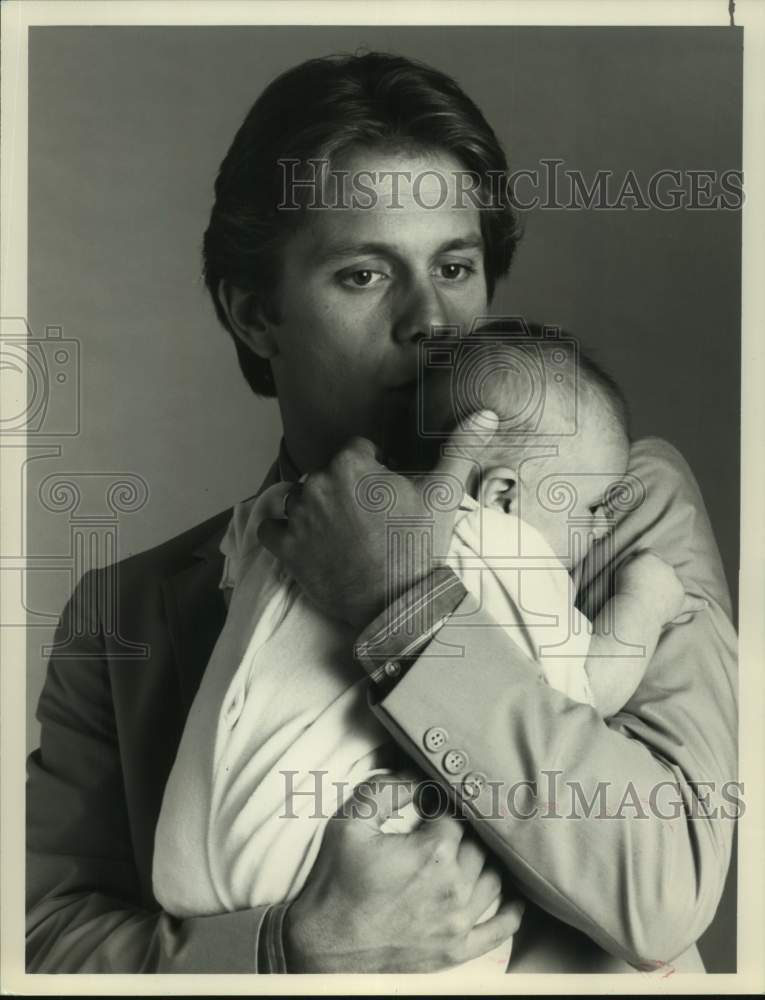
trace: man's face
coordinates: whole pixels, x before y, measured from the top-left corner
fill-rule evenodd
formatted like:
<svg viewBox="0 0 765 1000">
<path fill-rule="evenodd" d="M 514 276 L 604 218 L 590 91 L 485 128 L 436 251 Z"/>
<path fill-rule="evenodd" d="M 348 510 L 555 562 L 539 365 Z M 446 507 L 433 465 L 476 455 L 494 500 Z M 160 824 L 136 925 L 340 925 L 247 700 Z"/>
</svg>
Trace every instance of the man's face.
<svg viewBox="0 0 765 1000">
<path fill-rule="evenodd" d="M 311 210 L 285 247 L 279 297 L 281 321 L 270 330 L 276 351 L 272 363 L 288 446 L 299 466 L 306 470 L 322 465 L 353 435 L 367 436 L 390 453 L 392 430 L 415 390 L 419 341 L 428 335 L 433 324 L 461 325 L 467 331 L 474 318 L 486 311 L 487 297 L 478 209 L 458 206 L 454 173 L 465 168 L 447 154 L 410 154 L 361 150 L 332 165 L 336 170 L 376 172 L 374 182 L 366 175 L 363 184 L 375 192 L 375 207 Z M 423 179 L 419 189 L 403 180 L 395 196 L 390 178 L 380 178 L 380 172 L 410 171 L 413 178 L 427 170 L 439 173 L 443 183 L 431 174 Z"/>
</svg>

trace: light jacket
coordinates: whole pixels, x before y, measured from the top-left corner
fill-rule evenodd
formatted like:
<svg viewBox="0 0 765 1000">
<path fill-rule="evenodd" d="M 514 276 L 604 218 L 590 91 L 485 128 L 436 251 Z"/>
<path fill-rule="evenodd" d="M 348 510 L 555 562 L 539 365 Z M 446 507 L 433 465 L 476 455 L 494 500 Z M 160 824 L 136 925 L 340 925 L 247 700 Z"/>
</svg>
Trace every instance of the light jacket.
<svg viewBox="0 0 765 1000">
<path fill-rule="evenodd" d="M 451 748 L 463 752 L 473 771 L 505 786 L 557 771 L 557 787 L 578 787 L 588 802 L 605 782 L 607 816 L 581 808 L 579 818 L 523 819 L 513 813 L 492 816 L 481 794 L 466 804 L 472 822 L 530 903 L 514 947 L 509 972 L 602 972 L 651 968 L 700 969 L 695 943 L 715 915 L 730 858 L 735 793 L 725 784 L 736 781 L 736 640 L 722 567 L 698 487 L 682 457 L 668 443 L 649 438 L 633 446 L 630 472 L 646 486 L 646 501 L 620 519 L 613 537 L 614 563 L 636 548 L 650 547 L 674 566 L 688 589 L 709 599 L 709 608 L 688 624 L 668 628 L 633 700 L 607 724 L 591 710 L 536 682 L 517 648 L 468 596 L 395 686 L 372 706 L 378 717 L 426 772 L 438 776 L 464 804 L 461 781 L 423 741 L 433 727 L 445 730 Z M 254 972 L 265 908 L 177 921 L 160 910 L 150 888 L 154 831 L 165 786 L 191 703 L 225 617 L 219 544 L 232 514 L 229 509 L 156 548 L 84 575 L 62 614 L 39 706 L 40 746 L 28 759 L 27 963 L 30 972 Z M 594 560 L 583 568 L 580 607 L 591 618 L 608 593 L 607 575 Z M 525 812 L 544 804 L 546 785 L 519 800 Z M 673 819 L 662 817 L 678 797 L 688 808 Z M 625 794 L 646 805 L 643 811 L 622 805 Z M 706 815 L 702 800 L 717 812 Z"/>
</svg>

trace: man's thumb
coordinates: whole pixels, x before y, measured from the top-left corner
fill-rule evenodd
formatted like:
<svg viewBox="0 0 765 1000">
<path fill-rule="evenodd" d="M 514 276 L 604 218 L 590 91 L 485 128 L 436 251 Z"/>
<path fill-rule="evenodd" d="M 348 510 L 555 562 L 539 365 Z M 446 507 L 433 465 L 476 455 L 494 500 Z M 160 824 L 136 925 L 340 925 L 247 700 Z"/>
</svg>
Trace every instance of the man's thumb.
<svg viewBox="0 0 765 1000">
<path fill-rule="evenodd" d="M 433 470 L 434 476 L 455 477 L 464 489 L 469 480 L 471 473 L 480 462 L 483 450 L 492 442 L 499 423 L 499 417 L 490 410 L 480 410 L 463 419 L 452 434 L 449 440 L 442 448 L 441 458 Z"/>
<path fill-rule="evenodd" d="M 337 815 L 360 822 L 377 834 L 388 820 L 394 819 L 413 801 L 417 784 L 420 779 L 414 772 L 392 772 L 386 771 L 371 776 L 357 786 L 350 797 L 339 810 Z"/>
</svg>

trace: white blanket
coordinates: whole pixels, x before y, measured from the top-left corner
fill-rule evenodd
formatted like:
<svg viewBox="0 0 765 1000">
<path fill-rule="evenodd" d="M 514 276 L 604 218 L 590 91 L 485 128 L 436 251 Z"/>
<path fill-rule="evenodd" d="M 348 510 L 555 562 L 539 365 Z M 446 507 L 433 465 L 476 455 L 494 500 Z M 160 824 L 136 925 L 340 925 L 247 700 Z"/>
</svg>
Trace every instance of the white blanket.
<svg viewBox="0 0 765 1000">
<path fill-rule="evenodd" d="M 190 712 L 164 796 L 156 833 L 153 872 L 154 893 L 164 909 L 182 918 L 287 901 L 299 893 L 316 858 L 326 822 L 362 780 L 393 766 L 391 739 L 366 706 L 367 682 L 351 656 L 356 631 L 320 614 L 256 539 L 256 528 L 269 506 L 268 490 L 257 500 L 238 505 L 221 548 L 227 558 L 223 584 L 234 585 L 227 617 Z M 542 537 L 514 517 L 482 508 L 466 497 L 450 549 L 450 562 L 469 590 L 478 595 L 498 623 L 540 668 L 539 677 L 575 700 L 593 703 L 583 664 L 589 644 L 588 623 L 573 606 L 573 582 Z M 390 828 L 404 833 L 419 821 L 412 815 Z M 492 953 L 493 968 L 503 972 L 502 958 Z M 525 556 L 519 557 L 521 528 Z"/>
</svg>

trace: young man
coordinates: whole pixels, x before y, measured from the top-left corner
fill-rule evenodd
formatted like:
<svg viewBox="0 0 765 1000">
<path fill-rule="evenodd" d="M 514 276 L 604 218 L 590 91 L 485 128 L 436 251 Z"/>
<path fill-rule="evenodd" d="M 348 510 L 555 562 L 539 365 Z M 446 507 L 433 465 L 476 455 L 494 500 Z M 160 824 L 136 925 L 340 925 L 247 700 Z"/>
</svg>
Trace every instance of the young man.
<svg viewBox="0 0 765 1000">
<path fill-rule="evenodd" d="M 332 821 L 306 886 L 291 904 L 177 921 L 160 911 L 150 889 L 154 828 L 187 712 L 225 616 L 219 546 L 230 510 L 158 548 L 84 577 L 65 610 L 40 705 L 41 747 L 29 759 L 29 971 L 263 972 L 420 971 L 448 967 L 488 951 L 519 928 L 519 895 L 530 900 L 509 971 L 607 971 L 672 962 L 674 968 L 702 968 L 693 944 L 715 914 L 729 858 L 733 824 L 723 816 L 723 783 L 735 779 L 735 640 L 722 570 L 698 490 L 681 458 L 664 442 L 642 441 L 632 448 L 630 470 L 646 487 L 646 500 L 615 525 L 612 563 L 638 548 L 653 548 L 709 601 L 708 614 L 666 632 L 636 696 L 609 723 L 537 683 L 523 658 L 448 569 L 424 557 L 393 566 L 388 558 L 389 514 L 356 501 L 359 483 L 383 476 L 396 498 L 395 514 L 409 527 L 427 520 L 436 556 L 447 550 L 456 509 L 431 510 L 433 481 L 465 482 L 471 451 L 491 436 L 491 421 L 474 424 L 469 447 L 446 453 L 431 477 L 395 477 L 379 460 L 402 446 L 399 421 L 416 383 L 419 343 L 436 326 L 468 328 L 487 309 L 497 280 L 507 272 L 516 240 L 510 206 L 464 198 L 465 178 L 479 178 L 479 194 L 507 162 L 479 111 L 448 77 L 400 58 L 372 55 L 305 63 L 274 82 L 251 110 L 221 168 L 205 247 L 206 277 L 219 317 L 234 337 L 244 374 L 255 391 L 278 396 L 284 427 L 283 451 L 266 483 L 285 479 L 285 520 L 264 522 L 259 537 L 322 610 L 345 623 L 354 636 L 359 671 L 369 672 L 373 710 L 412 759 L 463 803 L 471 825 L 444 816 L 405 836 L 383 840 L 384 796 L 376 818 Z M 328 160 L 336 177 L 364 178 L 365 197 L 312 211 L 314 198 L 334 195 L 311 173 L 314 160 Z M 101 591 L 108 573 L 116 573 L 120 633 L 151 648 L 148 661 L 121 660 Z M 583 569 L 579 602 L 591 617 L 607 597 L 608 568 L 589 560 Z M 476 920 L 499 890 L 500 873 L 515 884 L 495 917 L 476 928 Z M 491 810 L 492 788 L 500 790 L 500 806 Z"/>
</svg>

